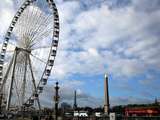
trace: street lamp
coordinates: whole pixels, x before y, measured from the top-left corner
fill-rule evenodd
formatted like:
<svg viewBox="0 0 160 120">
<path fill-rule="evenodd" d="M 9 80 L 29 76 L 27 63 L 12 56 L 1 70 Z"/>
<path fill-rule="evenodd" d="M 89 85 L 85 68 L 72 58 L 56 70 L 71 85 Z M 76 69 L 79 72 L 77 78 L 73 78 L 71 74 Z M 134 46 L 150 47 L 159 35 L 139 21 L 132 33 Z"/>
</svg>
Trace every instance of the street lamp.
<svg viewBox="0 0 160 120">
<path fill-rule="evenodd" d="M 58 92 L 59 89 L 58 82 L 56 82 L 55 91 L 54 102 L 55 100 L 55 120 L 58 120 L 58 109 L 59 97 L 60 99 Z"/>
</svg>

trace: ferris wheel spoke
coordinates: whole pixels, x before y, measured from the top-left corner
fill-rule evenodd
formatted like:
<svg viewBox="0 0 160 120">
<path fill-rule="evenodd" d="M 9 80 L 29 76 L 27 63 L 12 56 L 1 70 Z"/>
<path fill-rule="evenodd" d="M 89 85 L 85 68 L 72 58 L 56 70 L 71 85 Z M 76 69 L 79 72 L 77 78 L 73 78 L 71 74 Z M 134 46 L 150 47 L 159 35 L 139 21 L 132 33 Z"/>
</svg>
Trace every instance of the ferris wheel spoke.
<svg viewBox="0 0 160 120">
<path fill-rule="evenodd" d="M 35 31 L 35 27 L 34 29 L 35 25 L 38 29 L 43 23 L 43 21 L 44 19 L 42 18 L 45 18 L 42 12 L 38 12 L 38 8 L 37 10 L 36 8 L 36 14 L 37 12 L 39 13 L 36 17 L 32 17 L 35 18 L 36 23 L 35 21 L 34 26 L 32 22 L 32 26 L 31 24 L 32 27 L 28 28 L 28 30 L 31 30 L 26 32 L 30 35 L 33 35 L 32 31 L 33 32 L 37 33 Z"/>
<path fill-rule="evenodd" d="M 34 17 L 34 21 L 30 22 L 32 23 L 28 25 L 30 26 L 26 26 L 28 27 L 28 31 L 26 33 L 30 33 L 31 31 L 35 29 L 35 24 L 33 23 L 36 23 L 36 25 L 40 23 L 41 21 L 41 19 L 40 19 L 42 16 L 42 12 L 38 12 L 42 10 L 34 5 L 31 6 L 32 8 L 31 12 L 32 10 L 32 15 L 31 13 L 29 18 L 31 19 L 28 20 L 33 20 L 32 17 L 33 19 Z M 44 6 L 42 3 L 41 7 L 44 8 Z M 29 11 L 28 12 L 29 14 Z M 33 13 L 34 13 L 34 14 L 33 15 Z M 37 16 L 37 14 L 38 14 L 38 15 Z M 28 23 L 29 23 L 29 22 L 28 21 Z M 29 35 L 30 35 L 31 34 L 29 34 Z"/>
<path fill-rule="evenodd" d="M 34 29 L 35 31 L 34 27 L 40 24 L 42 19 L 39 19 L 42 17 L 42 13 L 37 11 L 39 10 L 35 7 L 33 5 L 32 8 L 36 9 L 36 14 L 35 15 L 36 17 L 32 16 L 30 19 L 32 22 L 28 25 L 30 26 L 25 26 L 28 28 L 26 32 L 27 34 L 31 35 L 31 34 L 33 31 Z M 32 11 L 33 13 L 33 10 Z M 28 10 L 28 12 L 29 12 L 29 11 Z M 38 12 L 38 15 L 37 14 Z M 34 22 L 35 21 L 37 22 Z M 37 16 L 36 16 L 36 15 L 37 15 Z"/>
<path fill-rule="evenodd" d="M 40 9 L 35 7 L 33 4 L 32 7 L 34 7 L 34 9 L 36 9 L 36 14 L 34 14 L 34 16 L 33 15 L 30 18 L 35 18 L 35 20 L 34 21 L 36 21 L 35 23 L 36 23 L 37 26 L 39 23 L 41 23 L 41 18 L 43 15 L 42 12 L 37 12 L 40 11 Z M 36 26 L 32 24 L 30 25 L 30 27 L 27 29 L 30 30 L 30 31 L 27 31 L 28 34 L 30 35 L 31 31 L 35 29 L 34 27 Z M 44 5 L 43 4 L 41 5 L 42 9 L 44 9 Z M 37 15 L 37 13 L 39 14 Z M 33 9 L 32 12 L 33 12 Z M 36 16 L 36 17 L 35 16 Z M 33 23 L 33 22 L 32 23 Z"/>
<path fill-rule="evenodd" d="M 26 30 L 24 25 L 26 21 L 28 21 L 28 17 L 29 13 L 27 11 L 27 18 L 25 19 L 26 18 L 22 16 L 25 14 L 22 14 L 21 20 L 18 21 L 16 26 L 18 26 L 16 30 L 18 31 L 15 33 L 19 33 L 17 34 L 20 38 L 18 39 L 22 39 L 23 38 L 19 36 L 23 36 L 24 31 Z M 29 22 L 27 22 L 27 23 L 28 23 Z"/>
<path fill-rule="evenodd" d="M 33 18 L 34 9 L 35 9 L 34 5 L 31 5 L 32 10 L 31 10 L 31 14 L 29 14 L 30 15 L 28 20 L 29 20 Z M 28 22 L 28 25 L 24 27 L 27 27 L 27 29 L 25 29 L 28 33 L 30 29 L 29 29 L 32 26 L 32 23 L 31 22 Z M 30 11 L 27 11 L 29 13 Z M 30 24 L 29 23 L 30 23 Z M 25 25 L 26 25 L 26 24 Z"/>
<path fill-rule="evenodd" d="M 39 46 L 34 48 L 31 50 L 43 49 L 48 49 L 52 46 Z"/>
<path fill-rule="evenodd" d="M 53 28 L 48 28 L 45 32 L 43 31 L 38 34 L 38 35 L 33 37 L 32 40 L 32 41 L 36 41 L 37 44 L 40 40 L 43 40 L 43 38 L 48 37 L 50 33 L 51 30 L 52 32 Z M 46 28 L 45 27 L 45 29 L 46 29 Z"/>
<path fill-rule="evenodd" d="M 45 64 L 47 64 L 47 62 L 46 62 L 40 58 L 32 54 L 30 54 L 31 56 L 35 58 L 41 62 Z"/>
<path fill-rule="evenodd" d="M 38 37 L 43 30 L 46 30 L 46 26 L 48 25 L 49 21 L 48 21 L 51 17 L 51 15 L 49 15 L 44 19 L 40 19 L 41 22 L 37 28 L 37 29 L 34 30 L 33 33 L 30 38 L 33 42 L 35 38 Z"/>
<path fill-rule="evenodd" d="M 43 36 L 46 37 L 48 36 L 51 30 L 52 32 L 53 28 L 54 27 L 52 27 L 48 26 L 50 27 L 40 28 L 44 30 L 38 31 L 38 34 L 35 34 L 37 35 L 32 38 L 33 41 L 37 40 L 41 40 L 42 35 Z M 46 36 L 46 35 L 47 35 L 47 36 Z"/>
</svg>

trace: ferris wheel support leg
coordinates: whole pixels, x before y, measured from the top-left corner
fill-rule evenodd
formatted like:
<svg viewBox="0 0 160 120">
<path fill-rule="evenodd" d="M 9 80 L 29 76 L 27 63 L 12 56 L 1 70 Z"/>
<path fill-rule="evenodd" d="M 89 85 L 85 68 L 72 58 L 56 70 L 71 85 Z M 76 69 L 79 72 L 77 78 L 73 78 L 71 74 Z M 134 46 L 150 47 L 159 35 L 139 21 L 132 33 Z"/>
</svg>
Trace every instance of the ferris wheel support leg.
<svg viewBox="0 0 160 120">
<path fill-rule="evenodd" d="M 31 72 L 32 80 L 34 87 L 35 91 L 34 89 L 35 93 L 37 93 L 36 82 L 35 84 L 35 79 L 32 68 L 31 60 L 29 55 L 28 54 L 29 66 Z M 39 109 L 40 110 L 41 110 L 41 106 L 40 103 L 39 98 L 38 96 L 37 101 Z"/>
<path fill-rule="evenodd" d="M 40 103 L 39 98 L 38 96 L 37 101 L 39 109 L 40 110 L 41 110 L 41 106 Z"/>
<path fill-rule="evenodd" d="M 13 56 L 11 60 L 8 68 L 4 77 L 1 88 L 0 89 L 1 94 L 4 86 L 4 84 L 5 84 L 8 77 L 8 75 L 10 71 L 12 64 L 13 64 L 14 56 Z"/>
<path fill-rule="evenodd" d="M 22 96 L 21 101 L 23 107 L 25 96 L 25 91 L 26 93 L 25 89 L 26 85 L 26 80 L 27 66 L 27 59 L 28 61 L 27 57 L 27 53 L 26 52 L 25 58 L 25 62 L 24 75 L 22 86 L 24 86 L 21 88 L 23 88 L 22 92 Z"/>
<path fill-rule="evenodd" d="M 0 109 L 2 107 L 3 99 L 4 97 L 5 99 L 5 94 L 3 93 L 4 85 L 5 84 L 8 77 L 8 74 L 11 68 L 11 66 L 13 62 L 14 57 L 13 56 L 10 62 L 7 70 L 3 80 L 2 83 L 2 85 L 0 89 L 0 98 L 1 96 L 0 101 Z"/>
<path fill-rule="evenodd" d="M 8 74 L 11 68 L 11 66 L 13 63 L 14 56 L 13 58 L 12 56 L 11 62 L 10 60 L 9 66 L 4 77 L 3 82 L 2 80 L 2 85 L 0 89 L 0 98 L 1 96 L 0 101 L 0 108 L 2 111 L 1 107 L 2 108 L 3 99 L 5 98 L 5 94 L 3 93 L 4 85 L 5 84 L 8 77 Z"/>
<path fill-rule="evenodd" d="M 13 86 L 14 76 L 16 63 L 17 57 L 18 52 L 16 48 L 15 50 L 14 59 L 13 66 L 12 75 L 11 82 L 9 87 L 9 91 L 7 101 L 6 109 L 8 112 L 10 105 L 11 99 Z"/>
</svg>

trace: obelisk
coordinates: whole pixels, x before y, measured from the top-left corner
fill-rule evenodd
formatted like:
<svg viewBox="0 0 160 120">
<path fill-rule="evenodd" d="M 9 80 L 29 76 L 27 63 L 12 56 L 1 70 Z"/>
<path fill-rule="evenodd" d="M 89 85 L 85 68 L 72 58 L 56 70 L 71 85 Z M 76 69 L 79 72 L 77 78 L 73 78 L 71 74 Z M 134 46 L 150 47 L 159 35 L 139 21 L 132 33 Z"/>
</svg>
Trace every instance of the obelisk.
<svg viewBox="0 0 160 120">
<path fill-rule="evenodd" d="M 109 115 L 109 96 L 108 83 L 108 76 L 109 75 L 105 74 L 104 85 L 104 94 L 105 98 L 104 105 L 104 113 L 107 115 Z"/>
</svg>

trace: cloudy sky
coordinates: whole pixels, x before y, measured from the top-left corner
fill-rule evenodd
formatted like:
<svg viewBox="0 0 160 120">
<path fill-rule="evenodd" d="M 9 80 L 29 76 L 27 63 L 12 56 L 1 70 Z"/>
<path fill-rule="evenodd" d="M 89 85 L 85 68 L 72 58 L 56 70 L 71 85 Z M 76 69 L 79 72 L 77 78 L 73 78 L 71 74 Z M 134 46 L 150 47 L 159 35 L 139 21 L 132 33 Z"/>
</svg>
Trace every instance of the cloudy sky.
<svg viewBox="0 0 160 120">
<path fill-rule="evenodd" d="M 78 100 L 79 106 L 84 106 L 86 105 L 94 107 L 103 105 L 104 74 L 107 73 L 109 76 L 109 84 L 110 104 L 115 105 L 133 103 L 144 103 L 153 102 L 156 97 L 160 99 L 159 83 L 160 85 L 160 38 L 160 0 L 56 0 L 57 5 L 60 17 L 60 41 L 54 69 L 44 93 L 43 92 L 42 98 L 49 98 L 42 101 L 43 103 L 48 105 L 48 106 L 52 104 L 51 100 L 54 93 L 53 88 L 54 83 L 58 80 L 60 84 L 60 88 L 61 102 L 66 101 L 73 104 L 73 95 L 75 89 L 78 93 Z M 11 0 L 5 0 L 0 5 L 0 40 L 2 44 L 4 34 L 15 12 L 15 2 Z"/>
</svg>

